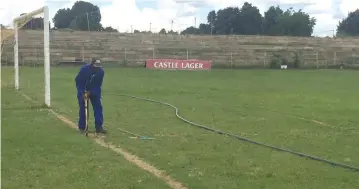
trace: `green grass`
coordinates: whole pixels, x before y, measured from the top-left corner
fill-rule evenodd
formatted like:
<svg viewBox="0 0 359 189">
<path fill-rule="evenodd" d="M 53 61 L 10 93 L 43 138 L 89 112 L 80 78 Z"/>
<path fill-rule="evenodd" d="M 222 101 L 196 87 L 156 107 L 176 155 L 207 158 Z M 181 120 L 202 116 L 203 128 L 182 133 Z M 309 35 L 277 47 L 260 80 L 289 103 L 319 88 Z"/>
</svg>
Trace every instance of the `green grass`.
<svg viewBox="0 0 359 189">
<path fill-rule="evenodd" d="M 2 117 L 2 132 L 1 136 L 2 148 L 2 166 L 1 170 L 2 178 L 2 189 L 9 189 L 41 188 L 64 189 L 84 188 L 89 189 L 106 188 L 110 189 L 117 188 L 129 188 L 133 189 L 148 188 L 169 188 L 163 181 L 156 178 L 149 173 L 144 171 L 129 163 L 121 156 L 111 151 L 105 149 L 93 142 L 77 133 L 66 125 L 58 120 L 45 109 L 41 109 L 41 104 L 32 103 L 26 100 L 12 89 L 7 87 L 2 87 Z"/>
<path fill-rule="evenodd" d="M 357 82 L 358 78 L 358 71 L 320 70 L 313 71 L 241 70 L 214 70 L 207 72 L 169 71 L 156 71 L 141 69 L 110 68 L 105 70 L 105 79 L 103 89 L 104 119 L 109 132 L 107 140 L 117 144 L 144 159 L 158 168 L 164 170 L 171 176 L 191 188 L 216 189 L 220 188 L 229 189 L 255 189 L 260 188 L 277 189 L 281 188 L 290 189 L 321 189 L 355 189 L 359 188 L 359 173 L 332 166 L 237 140 L 193 127 L 176 118 L 173 110 L 165 106 L 112 94 L 130 94 L 168 102 L 178 107 L 182 116 L 192 121 L 263 142 L 359 167 L 359 149 L 357 145 L 359 141 L 359 107 Z M 76 123 L 78 111 L 74 79 L 79 68 L 53 68 L 51 74 L 52 105 L 55 110 L 69 117 Z M 33 109 L 25 114 L 38 117 L 36 127 L 48 129 L 37 132 L 49 143 L 59 142 L 57 146 L 69 154 L 70 147 L 83 149 L 98 148 L 92 143 L 76 136 L 75 131 L 67 128 L 53 119 L 49 128 L 48 116 Z M 24 93 L 38 100 L 43 100 L 43 68 L 21 68 L 20 84 Z M 8 112 L 8 118 L 2 116 L 8 120 L 9 127 L 3 126 L 3 132 L 20 132 L 11 125 L 24 125 L 13 118 L 26 116 L 22 113 L 11 118 Z M 114 158 L 111 152 L 101 150 L 102 163 L 114 164 L 114 162 L 123 161 L 121 157 Z M 156 137 L 151 141 L 133 139 L 116 128 L 124 129 L 137 134 Z M 12 70 L 4 69 L 2 79 L 10 85 L 12 82 Z M 128 182 L 134 182 L 131 176 L 126 176 L 126 172 L 115 172 L 115 166 L 106 173 L 118 174 L 121 179 L 131 178 Z M 70 135 L 73 139 L 63 144 L 52 135 L 46 136 L 55 130 L 60 139 Z M 50 149 L 44 148 L 43 153 L 55 157 L 63 157 Z M 331 125 L 325 126 L 298 118 L 314 119 Z M 14 147 L 3 145 L 3 151 L 28 146 L 19 144 Z M 157 181 L 147 177 L 152 184 L 144 188 L 157 188 Z M 8 99 L 15 98 L 13 92 L 9 92 Z M 77 163 L 77 167 L 86 167 Z M 11 107 L 13 100 L 8 100 Z M 20 161 L 11 158 L 12 162 Z M 25 161 L 33 161 L 33 157 Z M 8 173 L 7 178 L 13 176 Z M 136 173 L 141 171 L 133 169 Z"/>
</svg>

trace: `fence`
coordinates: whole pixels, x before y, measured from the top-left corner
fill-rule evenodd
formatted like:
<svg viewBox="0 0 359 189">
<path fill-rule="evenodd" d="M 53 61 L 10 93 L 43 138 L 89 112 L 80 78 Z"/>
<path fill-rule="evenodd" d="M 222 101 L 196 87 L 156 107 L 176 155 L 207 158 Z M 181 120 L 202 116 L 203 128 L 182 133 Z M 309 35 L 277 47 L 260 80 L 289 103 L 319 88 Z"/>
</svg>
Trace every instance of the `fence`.
<svg viewBox="0 0 359 189">
<path fill-rule="evenodd" d="M 311 68 L 323 69 L 321 68 L 338 68 L 342 67 L 351 68 L 359 68 L 359 52 L 332 51 L 328 52 L 324 51 L 307 50 L 289 51 L 282 50 L 276 51 L 271 50 L 269 51 L 257 49 L 253 50 L 231 51 L 218 50 L 214 51 L 204 50 L 185 50 L 157 48 L 148 48 L 113 50 L 100 49 L 100 50 L 86 49 L 84 45 L 81 49 L 51 49 L 51 63 L 55 65 L 63 61 L 74 61 L 75 59 L 87 61 L 94 57 L 100 57 L 105 66 L 115 66 L 138 67 L 142 67 L 147 59 L 190 59 L 211 60 L 214 68 L 261 68 L 278 67 L 283 63 L 290 67 Z M 27 48 L 20 48 L 19 53 L 19 62 L 20 66 L 38 66 L 43 64 L 43 46 L 38 46 L 34 45 Z M 13 65 L 13 52 L 8 50 L 3 52 L 1 61 L 3 65 Z"/>
</svg>

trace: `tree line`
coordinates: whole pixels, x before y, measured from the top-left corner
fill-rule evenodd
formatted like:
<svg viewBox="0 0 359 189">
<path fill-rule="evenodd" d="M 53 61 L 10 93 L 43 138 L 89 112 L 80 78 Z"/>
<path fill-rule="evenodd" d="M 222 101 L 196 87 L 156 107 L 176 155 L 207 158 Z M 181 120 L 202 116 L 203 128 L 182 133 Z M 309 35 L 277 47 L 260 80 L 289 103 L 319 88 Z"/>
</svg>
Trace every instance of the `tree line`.
<svg viewBox="0 0 359 189">
<path fill-rule="evenodd" d="M 101 13 L 99 7 L 89 2 L 81 1 L 76 1 L 71 8 L 67 8 L 59 9 L 56 13 L 52 19 L 53 23 L 54 23 L 54 27 L 50 28 L 54 30 L 59 29 L 68 29 L 86 31 L 101 31 L 114 32 L 118 32 L 117 30 L 109 26 L 105 27 L 101 24 Z M 42 29 L 44 26 L 44 21 L 42 17 L 34 17 L 29 20 L 21 29 L 33 29 L 31 30 Z M 22 13 L 21 16 L 27 13 Z"/>
<path fill-rule="evenodd" d="M 70 8 L 59 9 L 52 20 L 56 29 L 60 29 L 69 28 L 74 30 L 89 31 L 100 31 L 117 32 L 117 30 L 109 26 L 104 28 L 101 23 L 101 13 L 99 7 L 89 2 L 81 1 L 76 1 L 70 10 Z"/>
<path fill-rule="evenodd" d="M 245 2 L 241 8 L 237 7 L 230 7 L 215 11 L 214 10 L 208 13 L 207 19 L 207 23 L 201 23 L 198 28 L 194 27 L 190 27 L 181 32 L 184 34 L 201 34 L 228 35 L 232 34 L 243 35 L 265 35 L 288 36 L 311 36 L 315 25 L 316 25 L 316 20 L 306 13 L 301 10 L 295 11 L 291 8 L 285 11 L 278 6 L 277 7 L 271 6 L 262 16 L 258 8 L 250 3 Z"/>
<path fill-rule="evenodd" d="M 237 7 L 229 7 L 215 11 L 214 10 L 209 12 L 207 18 L 207 23 L 202 23 L 197 27 L 189 27 L 182 31 L 181 34 L 218 35 L 228 35 L 232 34 L 243 35 L 258 35 L 281 36 L 305 36 L 307 37 L 312 36 L 314 28 L 317 23 L 317 20 L 301 10 L 295 11 L 291 8 L 284 10 L 277 6 L 270 6 L 263 16 L 262 16 L 258 8 L 250 3 L 245 2 L 241 8 Z M 359 9 L 349 13 L 348 16 L 339 22 L 337 28 L 337 36 L 359 36 Z"/>
<path fill-rule="evenodd" d="M 296 11 L 292 8 L 284 10 L 277 6 L 272 6 L 262 15 L 257 7 L 250 3 L 246 2 L 240 7 L 228 7 L 217 11 L 213 10 L 208 13 L 206 23 L 202 23 L 197 27 L 191 26 L 180 32 L 180 34 L 207 35 L 259 35 L 282 36 L 312 36 L 314 28 L 317 23 L 316 19 L 307 13 L 300 10 Z M 110 26 L 104 27 L 101 23 L 101 13 L 99 7 L 91 3 L 83 1 L 78 1 L 70 8 L 59 9 L 52 20 L 54 24 L 53 29 L 62 29 L 69 28 L 74 30 L 87 31 L 98 31 L 119 32 Z M 337 26 L 337 36 L 359 36 L 359 9 L 349 13 L 348 16 L 340 21 Z M 43 28 L 43 18 L 32 18 L 22 29 L 34 29 Z M 164 34 L 178 34 L 177 32 L 171 31 L 167 31 L 163 28 L 159 33 Z M 140 31 L 135 29 L 133 33 L 151 33 L 151 31 Z"/>
</svg>

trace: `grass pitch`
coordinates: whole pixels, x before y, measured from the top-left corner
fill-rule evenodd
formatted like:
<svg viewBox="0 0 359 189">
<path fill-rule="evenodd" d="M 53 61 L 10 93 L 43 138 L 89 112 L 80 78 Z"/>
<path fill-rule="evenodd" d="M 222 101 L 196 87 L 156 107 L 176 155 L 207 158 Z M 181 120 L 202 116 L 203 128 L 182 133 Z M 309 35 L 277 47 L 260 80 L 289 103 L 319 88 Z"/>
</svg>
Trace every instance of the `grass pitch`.
<svg viewBox="0 0 359 189">
<path fill-rule="evenodd" d="M 104 120 L 109 132 L 107 140 L 118 145 L 137 155 L 156 167 L 167 172 L 170 176 L 183 183 L 189 188 L 217 189 L 258 188 L 296 188 L 355 189 L 359 187 L 359 173 L 351 171 L 240 141 L 191 126 L 176 118 L 173 109 L 161 105 L 116 95 L 125 94 L 140 96 L 170 103 L 178 107 L 181 115 L 191 121 L 276 146 L 282 147 L 359 167 L 359 149 L 357 145 L 359 141 L 359 107 L 357 82 L 359 78 L 357 71 L 303 71 L 245 70 L 214 70 L 207 72 L 169 71 L 157 71 L 141 69 L 133 69 L 105 68 L 105 77 L 103 89 Z M 117 184 L 107 188 L 167 188 L 162 182 L 128 163 L 120 156 L 101 148 L 50 116 L 36 108 L 28 109 L 29 104 L 11 89 L 2 88 L 2 115 L 3 169 L 3 186 L 9 188 L 32 185 L 39 187 L 48 183 L 59 183 L 59 188 L 96 188 L 95 178 L 103 179 L 99 183 Z M 51 79 L 51 92 L 53 109 L 77 122 L 77 114 L 78 110 L 74 80 L 79 68 L 52 68 Z M 43 68 L 20 68 L 20 84 L 22 92 L 38 100 L 43 100 Z M 141 135 L 155 137 L 155 140 L 137 140 L 118 129 L 123 129 Z M 8 85 L 12 85 L 13 74 L 11 69 L 2 69 L 2 78 Z M 93 165 L 101 162 L 104 172 L 97 172 Z M 48 166 L 58 176 L 51 176 Z M 45 171 L 47 176 L 35 176 Z M 70 170 L 75 171 L 74 177 Z M 95 129 L 91 121 L 91 128 Z"/>
</svg>

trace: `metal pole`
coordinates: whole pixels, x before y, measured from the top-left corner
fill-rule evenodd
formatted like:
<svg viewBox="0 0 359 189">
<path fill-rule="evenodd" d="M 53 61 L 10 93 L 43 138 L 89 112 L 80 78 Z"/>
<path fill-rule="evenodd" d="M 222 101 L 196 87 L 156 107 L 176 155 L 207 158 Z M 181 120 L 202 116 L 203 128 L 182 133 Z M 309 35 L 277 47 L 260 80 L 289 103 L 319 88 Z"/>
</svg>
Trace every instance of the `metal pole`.
<svg viewBox="0 0 359 189">
<path fill-rule="evenodd" d="M 266 64 L 266 60 L 267 54 L 265 50 L 264 55 L 264 68 Z"/>
<path fill-rule="evenodd" d="M 0 71 L 1 69 L 1 59 L 2 55 L 1 57 L 2 53 L 2 24 L 0 24 Z"/>
<path fill-rule="evenodd" d="M 125 60 L 127 60 L 127 56 L 126 47 L 125 50 Z"/>
<path fill-rule="evenodd" d="M 14 48 L 14 64 L 15 78 L 14 76 L 15 82 L 15 89 L 18 90 L 19 90 L 19 69 L 18 52 L 18 25 L 17 21 L 14 21 L 14 39 L 15 43 Z"/>
<path fill-rule="evenodd" d="M 173 30 L 173 21 L 172 19 L 171 26 L 171 33 Z"/>
<path fill-rule="evenodd" d="M 355 52 L 353 50 L 352 55 L 352 63 L 354 66 L 355 62 Z"/>
<path fill-rule="evenodd" d="M 233 68 L 233 56 L 232 51 L 230 56 L 231 60 L 231 68 Z"/>
<path fill-rule="evenodd" d="M 334 59 L 333 57 L 334 61 L 334 65 L 336 65 L 336 52 L 334 52 L 334 57 L 333 55 Z"/>
<path fill-rule="evenodd" d="M 50 23 L 49 20 L 49 10 L 47 6 L 45 6 L 44 9 L 44 24 L 45 22 L 46 26 L 44 26 L 44 68 L 45 78 L 44 76 L 45 82 L 45 103 L 49 108 L 50 106 L 50 99 L 51 95 L 50 90 L 50 42 L 49 29 L 49 25 L 46 25 Z"/>
<path fill-rule="evenodd" d="M 211 28 L 210 29 L 211 31 L 210 32 L 212 36 L 213 28 L 213 16 L 211 14 L 211 23 L 210 24 Z"/>
<path fill-rule="evenodd" d="M 88 31 L 90 32 L 89 20 L 88 13 L 87 11 L 86 13 L 87 19 Z"/>
<path fill-rule="evenodd" d="M 85 61 L 84 52 L 84 44 L 82 47 L 82 61 Z"/>
</svg>

